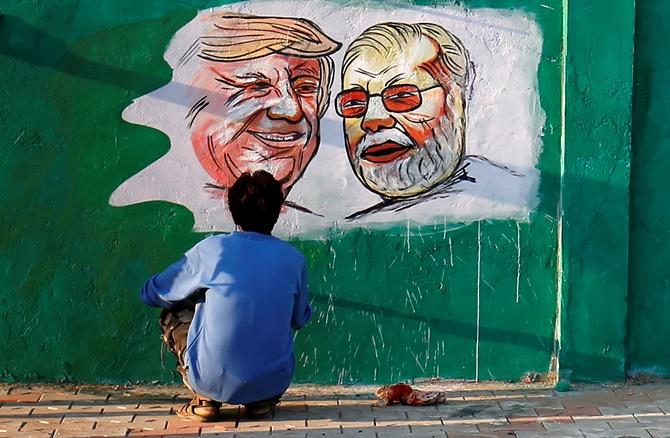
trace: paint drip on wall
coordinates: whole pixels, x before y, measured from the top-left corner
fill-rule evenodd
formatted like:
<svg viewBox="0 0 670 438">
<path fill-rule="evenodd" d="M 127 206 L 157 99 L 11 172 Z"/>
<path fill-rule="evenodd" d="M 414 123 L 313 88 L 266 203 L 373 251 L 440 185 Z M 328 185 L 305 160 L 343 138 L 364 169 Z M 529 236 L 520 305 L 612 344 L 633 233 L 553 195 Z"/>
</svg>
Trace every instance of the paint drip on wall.
<svg viewBox="0 0 670 438">
<path fill-rule="evenodd" d="M 163 56 L 173 70 L 172 82 L 133 101 L 121 114 L 124 120 L 164 131 L 172 142 L 168 153 L 123 183 L 111 194 L 110 205 L 122 206 L 159 199 L 186 206 L 194 214 L 196 231 L 230 231 L 235 227 L 225 205 L 226 191 L 241 173 L 262 169 L 271 172 L 282 184 L 288 198 L 276 229 L 277 235 L 300 235 L 339 226 L 388 226 L 399 223 L 427 224 L 493 219 L 526 220 L 538 201 L 539 172 L 536 167 L 541 148 L 545 113 L 540 107 L 537 76 L 543 38 L 536 23 L 522 12 L 442 7 L 340 5 L 332 2 L 265 1 L 241 3 L 203 11 L 176 33 Z"/>
</svg>

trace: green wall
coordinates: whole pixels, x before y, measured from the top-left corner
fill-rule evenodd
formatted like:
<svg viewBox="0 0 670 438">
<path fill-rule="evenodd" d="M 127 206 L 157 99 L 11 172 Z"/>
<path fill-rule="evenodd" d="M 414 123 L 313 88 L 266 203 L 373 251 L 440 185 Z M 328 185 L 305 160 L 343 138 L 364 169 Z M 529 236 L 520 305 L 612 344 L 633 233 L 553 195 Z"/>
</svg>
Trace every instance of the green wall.
<svg viewBox="0 0 670 438">
<path fill-rule="evenodd" d="M 670 270 L 667 263 L 670 258 L 670 218 L 667 213 L 669 200 L 670 184 L 664 177 L 670 169 L 666 158 L 670 151 L 670 62 L 664 37 L 658 37 L 670 28 L 670 4 L 662 0 L 648 0 L 637 4 L 635 51 L 635 97 L 633 105 L 633 119 L 634 123 L 631 190 L 630 275 L 628 357 L 630 373 L 641 372 L 670 375 L 670 322 L 667 314 L 670 304 Z"/>
<path fill-rule="evenodd" d="M 628 247 L 628 216 L 633 58 L 634 6 L 632 2 L 596 2 L 581 0 L 569 0 L 564 29 L 565 59 L 565 113 L 561 201 L 562 218 L 561 243 L 561 311 L 562 325 L 560 366 L 572 370 L 578 380 L 616 380 L 624 377 Z"/>
<path fill-rule="evenodd" d="M 576 379 L 621 379 L 624 373 L 628 250 L 628 217 L 634 12 L 632 4 L 599 5 L 583 0 L 533 2 L 525 0 L 471 0 L 439 3 L 528 11 L 542 28 L 543 46 L 538 75 L 541 103 L 547 117 L 540 160 L 540 204 L 527 223 L 497 221 L 406 229 L 400 226 L 384 230 L 330 230 L 320 239 L 293 241 L 308 257 L 315 316 L 297 338 L 297 381 L 328 383 L 383 382 L 420 377 L 516 380 L 528 371 L 547 372 L 558 352 L 562 368 L 574 369 Z M 108 196 L 119 184 L 167 152 L 170 140 L 158 131 L 124 122 L 119 114 L 132 100 L 168 82 L 172 73 L 161 57 L 170 37 L 200 9 L 223 2 L 97 0 L 32 2 L 0 0 L 3 16 L 0 20 L 0 140 L 2 144 L 0 210 L 1 291 L 3 347 L 0 370 L 3 380 L 129 381 L 175 381 L 171 359 L 161 364 L 156 310 L 142 306 L 137 291 L 148 276 L 162 269 L 205 235 L 192 232 L 193 218 L 187 209 L 158 201 L 116 209 L 107 204 Z M 521 253 L 518 303 L 516 298 L 517 254 Z M 657 359 L 639 354 L 639 366 L 646 367 Z M 630 307 L 642 308 L 645 301 L 632 299 Z M 612 39 L 612 22 L 620 35 Z"/>
</svg>

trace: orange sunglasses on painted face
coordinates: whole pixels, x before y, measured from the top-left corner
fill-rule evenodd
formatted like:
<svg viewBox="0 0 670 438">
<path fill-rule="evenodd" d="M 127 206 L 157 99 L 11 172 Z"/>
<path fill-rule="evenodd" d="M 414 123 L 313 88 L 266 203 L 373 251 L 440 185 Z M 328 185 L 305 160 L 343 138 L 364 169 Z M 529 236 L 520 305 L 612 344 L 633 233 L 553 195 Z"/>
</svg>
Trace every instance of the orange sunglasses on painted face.
<svg viewBox="0 0 670 438">
<path fill-rule="evenodd" d="M 422 92 L 441 86 L 438 84 L 420 90 L 416 85 L 395 85 L 387 87 L 378 94 L 369 94 L 366 90 L 358 88 L 344 90 L 339 93 L 336 98 L 336 111 L 341 117 L 348 118 L 355 118 L 363 116 L 367 111 L 370 97 L 381 96 L 383 106 L 390 112 L 399 113 L 411 111 L 421 106 L 422 102 Z"/>
</svg>

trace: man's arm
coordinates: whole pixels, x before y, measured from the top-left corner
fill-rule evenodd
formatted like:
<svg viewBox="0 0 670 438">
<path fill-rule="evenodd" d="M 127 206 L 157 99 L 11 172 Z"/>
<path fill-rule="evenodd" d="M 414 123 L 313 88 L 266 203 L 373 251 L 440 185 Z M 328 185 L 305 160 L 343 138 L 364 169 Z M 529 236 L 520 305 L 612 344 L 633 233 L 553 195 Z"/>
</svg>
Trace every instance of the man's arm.
<svg viewBox="0 0 670 438">
<path fill-rule="evenodd" d="M 178 303 L 190 297 L 204 286 L 200 282 L 200 264 L 197 246 L 190 250 L 178 261 L 170 266 L 164 271 L 149 278 L 142 288 L 141 293 L 141 299 L 145 304 L 155 307 L 172 308 Z"/>
<path fill-rule="evenodd" d="M 294 304 L 291 323 L 293 329 L 297 330 L 302 328 L 307 322 L 311 316 L 312 310 L 309 301 L 309 293 L 307 285 L 307 272 L 306 265 L 303 263 L 301 278 L 296 298 Z"/>
</svg>

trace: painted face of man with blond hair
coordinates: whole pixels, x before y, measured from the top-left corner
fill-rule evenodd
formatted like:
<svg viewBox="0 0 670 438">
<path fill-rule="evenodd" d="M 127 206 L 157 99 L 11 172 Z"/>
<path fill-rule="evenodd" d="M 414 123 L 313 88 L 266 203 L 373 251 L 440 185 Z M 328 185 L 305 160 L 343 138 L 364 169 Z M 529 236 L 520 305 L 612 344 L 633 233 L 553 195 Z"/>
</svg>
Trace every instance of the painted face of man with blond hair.
<svg viewBox="0 0 670 438">
<path fill-rule="evenodd" d="M 465 147 L 466 97 L 470 72 L 468 53 L 458 38 L 438 25 L 430 24 L 381 23 L 368 28 L 349 46 L 344 58 L 342 78 L 342 91 L 336 98 L 337 112 L 343 119 L 347 153 L 354 172 L 363 185 L 387 201 L 408 199 L 428 193 L 451 179 L 462 161 Z"/>
<path fill-rule="evenodd" d="M 324 115 L 327 108 L 334 64 L 328 55 L 339 49 L 340 44 L 329 38 L 312 22 L 302 19 L 219 14 L 206 17 L 208 29 L 184 55 L 183 62 L 188 62 L 188 57 L 199 56 L 199 70 L 195 73 L 192 84 L 193 104 L 186 118 L 194 150 L 199 162 L 220 188 L 229 188 L 242 173 L 263 170 L 270 172 L 282 185 L 286 194 L 303 173 L 317 151 L 319 140 L 319 119 Z"/>
</svg>

